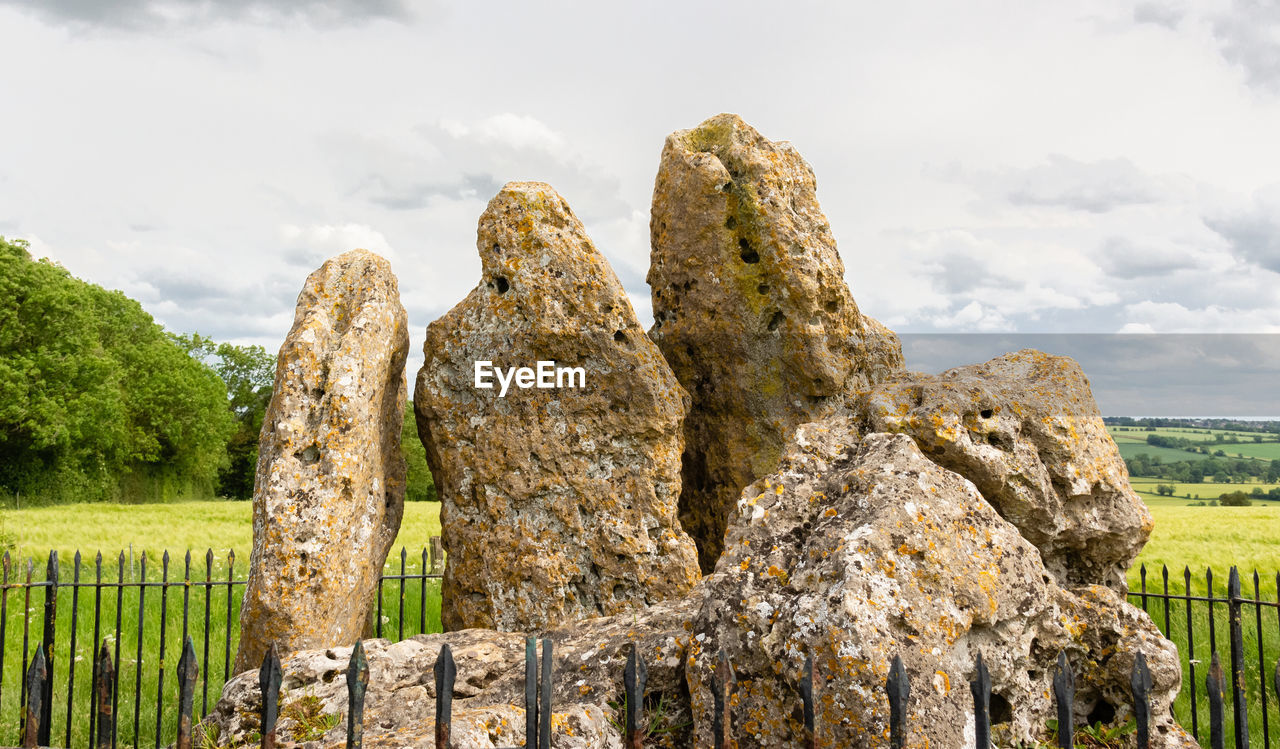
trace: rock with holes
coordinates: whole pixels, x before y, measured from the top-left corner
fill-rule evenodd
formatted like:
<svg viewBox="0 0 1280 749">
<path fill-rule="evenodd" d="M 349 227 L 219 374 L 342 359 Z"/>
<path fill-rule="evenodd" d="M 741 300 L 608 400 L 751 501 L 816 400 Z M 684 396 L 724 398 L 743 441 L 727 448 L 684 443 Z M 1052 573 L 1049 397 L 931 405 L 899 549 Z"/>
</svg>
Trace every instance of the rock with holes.
<svg viewBox="0 0 1280 749">
<path fill-rule="evenodd" d="M 1106 430 L 1082 369 L 1072 359 L 1027 350 L 1001 356 L 984 364 L 953 369 L 938 375 L 900 374 L 858 395 L 849 406 L 868 432 L 906 432 L 932 460 L 972 481 L 988 502 L 1039 550 L 1046 567 L 1066 586 L 1101 584 L 1125 593 L 1125 573 L 1146 542 L 1153 527 L 1148 508 L 1130 488 L 1126 465 Z"/>
<path fill-rule="evenodd" d="M 993 736 L 999 747 L 1037 740 L 1050 744 L 1045 725 L 1055 714 L 1050 687 L 1056 658 L 1064 652 L 1076 676 L 1076 722 L 1123 726 L 1132 713 L 1129 677 L 1139 651 L 1151 668 L 1152 747 L 1171 749 L 1197 746 L 1170 718 L 1169 707 L 1181 683 L 1178 654 L 1142 612 L 1102 585 L 1064 590 L 1041 564 L 1039 554 L 963 477 L 932 463 L 906 435 L 860 434 L 855 420 L 841 416 L 802 426 L 778 471 L 750 485 L 737 506 L 719 568 L 684 597 L 623 614 L 569 623 L 546 634 L 554 643 L 551 687 L 553 746 L 619 747 L 623 668 L 633 646 L 649 667 L 645 698 L 646 747 L 713 746 L 712 675 L 722 649 L 731 663 L 729 734 L 739 748 L 805 746 L 799 684 L 806 655 L 813 657 L 817 746 L 886 746 L 889 712 L 884 683 L 895 654 L 902 658 L 909 683 L 904 747 L 974 747 L 973 703 L 968 686 L 980 653 L 991 671 Z M 524 638 L 520 634 L 473 629 L 415 637 L 400 643 L 366 641 L 370 673 L 365 729 L 367 746 L 429 746 L 435 728 L 433 666 L 443 643 L 450 643 L 457 667 L 453 731 L 457 747 L 519 746 L 523 730 Z M 285 708 L 310 698 L 312 714 L 344 715 L 349 647 L 300 653 L 283 661 Z M 225 746 L 255 731 L 258 700 L 256 672 L 231 680 L 207 725 Z M 345 722 L 327 725 L 312 746 L 339 746 L 345 736 Z M 281 736 L 299 738 L 300 723 L 281 721 Z"/>
<path fill-rule="evenodd" d="M 889 707 L 884 687 L 894 656 L 901 656 L 910 685 L 905 747 L 974 747 L 973 703 L 969 688 L 980 653 L 991 671 L 994 739 L 999 747 L 1044 737 L 1046 722 L 1055 716 L 1051 695 L 1052 665 L 1064 651 L 1076 675 L 1077 720 L 1121 725 L 1132 712 L 1129 679 L 1137 653 L 1144 653 L 1152 675 L 1153 747 L 1186 747 L 1196 745 L 1171 719 L 1169 709 L 1182 681 L 1178 653 L 1143 612 L 1101 585 L 1067 591 L 1047 572 L 1036 549 L 961 476 L 934 464 L 907 435 L 859 434 L 859 424 L 844 416 L 802 426 L 780 469 L 744 490 L 718 569 L 701 584 L 702 608 L 694 620 L 687 664 L 696 745 L 711 745 L 712 675 L 722 648 L 735 668 L 733 729 L 741 747 L 802 746 L 803 733 L 797 688 L 806 655 L 814 660 L 818 746 L 879 746 L 888 732 Z"/>
<path fill-rule="evenodd" d="M 362 249 L 334 257 L 309 276 L 297 302 L 294 324 L 278 354 L 273 396 L 263 420 L 253 503 L 253 545 L 249 578 L 240 615 L 240 644 L 236 659 L 236 671 L 257 667 L 273 642 L 285 652 L 354 642 L 362 634 L 375 593 L 375 585 L 401 522 L 406 471 L 400 440 L 406 393 L 404 369 L 408 348 L 407 316 L 399 300 L 397 281 L 385 259 Z"/>
<path fill-rule="evenodd" d="M 680 521 L 697 542 L 703 572 L 710 571 L 719 555 L 729 514 L 743 487 L 774 469 L 795 426 L 822 416 L 849 390 L 870 385 L 902 367 L 901 349 L 894 334 L 859 310 L 843 278 L 844 269 L 829 225 L 818 204 L 814 172 L 790 143 L 768 141 L 736 115 L 722 114 L 666 138 L 652 203 L 650 283 L 654 316 L 651 335 L 694 400 L 686 423 Z"/>
<path fill-rule="evenodd" d="M 479 221 L 478 246 L 482 262 L 482 281 L 462 302 L 428 327 L 414 401 L 419 429 L 442 501 L 442 537 L 448 555 L 443 590 L 444 628 L 485 627 L 511 631 L 545 629 L 570 620 L 615 613 L 687 593 L 699 577 L 695 548 L 677 520 L 682 429 L 689 400 L 655 345 L 647 338 L 619 281 L 563 199 L 547 184 L 510 182 L 491 202 Z"/>
<path fill-rule="evenodd" d="M 393 644 L 381 639 L 364 641 L 369 674 L 364 713 L 364 747 L 434 747 L 436 690 L 433 669 L 443 644 L 449 643 L 456 668 L 450 746 L 483 748 L 523 746 L 524 742 L 525 637 L 520 634 L 470 628 L 445 634 L 421 635 Z M 622 749 L 622 671 L 633 647 L 648 665 L 646 708 L 647 747 L 689 747 L 692 727 L 683 673 L 687 627 L 694 609 L 692 598 L 657 604 L 639 612 L 579 622 L 547 634 L 552 641 L 552 747 Z M 278 738 L 308 747 L 344 747 L 349 707 L 346 677 L 352 646 L 296 653 L 282 660 L 282 696 Z M 222 697 L 201 727 L 221 747 L 255 742 L 261 699 L 256 670 L 232 678 L 222 690 Z"/>
</svg>

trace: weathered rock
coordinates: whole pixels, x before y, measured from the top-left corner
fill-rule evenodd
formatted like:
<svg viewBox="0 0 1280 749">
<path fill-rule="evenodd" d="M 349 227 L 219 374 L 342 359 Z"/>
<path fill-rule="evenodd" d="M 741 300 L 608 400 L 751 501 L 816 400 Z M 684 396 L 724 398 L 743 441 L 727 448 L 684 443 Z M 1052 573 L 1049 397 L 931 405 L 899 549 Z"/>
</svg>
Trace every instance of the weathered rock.
<svg viewBox="0 0 1280 749">
<path fill-rule="evenodd" d="M 444 627 L 449 630 L 475 626 L 509 630 L 542 630 L 573 619 L 616 613 L 687 593 L 699 578 L 695 547 L 677 522 L 682 423 L 689 401 L 655 345 L 646 337 L 619 282 L 563 199 L 549 185 L 511 182 L 491 202 L 479 222 L 478 245 L 483 267 L 481 283 L 458 305 L 429 326 L 414 398 L 420 433 L 442 501 L 443 542 L 448 553 L 443 592 Z M 476 361 L 504 368 L 534 366 L 541 360 L 584 371 L 585 385 L 522 389 L 513 383 L 508 391 L 476 388 Z"/>
<path fill-rule="evenodd" d="M 251 570 L 240 615 L 240 644 L 236 659 L 236 671 L 258 666 L 272 643 L 287 651 L 353 642 L 362 634 L 375 592 L 376 582 L 402 519 L 406 471 L 400 441 L 406 392 L 404 368 L 408 347 L 406 314 L 399 300 L 397 282 L 386 260 L 362 249 L 332 258 L 308 278 L 298 300 L 294 324 L 279 352 L 273 396 L 263 420 L 254 496 Z"/>
<path fill-rule="evenodd" d="M 867 432 L 901 432 L 910 435 L 931 460 L 971 480 L 989 503 L 1039 550 L 1046 566 L 1064 586 L 1100 584 L 1125 593 L 1125 573 L 1146 542 L 1153 527 L 1150 512 L 1129 486 L 1127 469 L 1100 416 L 1084 373 L 1072 359 L 1027 350 L 1001 356 L 984 364 L 953 369 L 939 375 L 899 374 L 861 394 L 849 404 Z"/>
<path fill-rule="evenodd" d="M 1129 675 L 1137 652 L 1145 652 L 1152 674 L 1153 747 L 1194 746 L 1168 714 L 1181 682 L 1178 654 L 1145 614 L 1105 587 L 1063 590 L 1047 572 L 1036 550 L 961 477 L 934 464 L 905 435 L 871 434 L 860 440 L 854 421 L 837 418 L 801 427 L 779 471 L 745 490 L 718 569 L 698 587 L 704 604 L 695 621 L 688 673 L 698 743 L 709 742 L 711 695 L 708 685 L 719 648 L 727 650 L 736 672 L 735 732 L 742 746 L 792 746 L 801 740 L 794 686 L 807 654 L 815 661 L 820 745 L 857 746 L 888 732 L 888 705 L 883 687 L 893 655 L 901 655 L 911 682 L 907 747 L 973 746 L 972 700 L 968 687 L 979 652 L 991 671 L 997 743 L 1001 747 L 1038 736 L 1055 709 L 1050 698 L 1053 662 L 1065 650 L 1077 674 L 1076 704 L 1079 718 L 1125 718 L 1130 710 Z"/>
<path fill-rule="evenodd" d="M 902 367 L 901 349 L 894 333 L 860 312 L 843 279 L 844 270 L 829 226 L 817 202 L 813 170 L 789 143 L 768 141 L 735 115 L 723 114 L 666 138 L 652 204 L 650 285 L 655 319 L 650 333 L 694 401 L 686 426 L 680 520 L 698 545 L 702 571 L 710 572 L 721 550 L 728 517 L 743 487 L 774 469 L 795 426 L 823 416 L 850 388 L 867 386 Z"/>
<path fill-rule="evenodd" d="M 645 746 L 709 746 L 712 738 L 710 674 L 721 647 L 731 656 L 736 682 L 731 692 L 732 734 L 741 748 L 800 746 L 800 699 L 795 689 L 806 654 L 815 660 L 818 746 L 885 746 L 888 715 L 884 681 L 894 654 L 902 657 L 912 686 L 907 710 L 908 748 L 973 746 L 972 700 L 968 688 L 979 652 L 991 671 L 997 746 L 1044 737 L 1045 722 L 1055 716 L 1051 693 L 1052 666 L 1059 652 L 1066 652 L 1077 676 L 1078 722 L 1105 717 L 1122 724 L 1131 712 L 1128 679 L 1137 652 L 1145 653 L 1152 675 L 1153 748 L 1197 746 L 1168 716 L 1181 679 L 1177 652 L 1143 613 L 1103 586 L 1062 589 L 1041 563 L 1038 552 L 959 475 L 933 464 L 906 435 L 874 434 L 860 438 L 858 422 L 843 416 L 802 427 L 778 471 L 748 487 L 736 509 L 726 550 L 716 570 L 687 597 L 632 613 L 577 622 L 549 634 L 555 641 L 554 726 L 577 720 L 556 746 L 618 747 L 622 665 L 633 641 L 649 665 L 647 704 L 675 731 L 651 736 Z M 519 635 L 469 629 L 393 645 L 369 643 L 371 720 L 365 722 L 368 745 L 423 746 L 433 730 L 431 667 L 442 642 L 450 642 L 459 666 L 454 715 L 465 716 L 463 746 L 490 746 L 487 735 L 507 743 L 522 724 L 523 642 Z M 331 713 L 345 705 L 343 675 L 349 650 L 300 654 L 284 663 L 286 689 L 319 697 Z M 211 721 L 227 740 L 245 733 L 244 714 L 257 708 L 254 673 L 232 680 Z M 340 725 L 323 737 L 326 747 L 342 740 Z"/>
</svg>

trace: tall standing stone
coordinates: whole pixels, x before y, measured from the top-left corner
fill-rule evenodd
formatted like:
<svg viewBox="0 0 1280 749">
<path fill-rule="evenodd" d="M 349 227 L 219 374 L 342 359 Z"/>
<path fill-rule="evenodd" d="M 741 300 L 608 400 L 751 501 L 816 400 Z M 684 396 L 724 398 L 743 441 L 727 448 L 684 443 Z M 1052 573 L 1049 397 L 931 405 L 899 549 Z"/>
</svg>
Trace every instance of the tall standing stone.
<svg viewBox="0 0 1280 749">
<path fill-rule="evenodd" d="M 667 137 L 656 182 L 652 208 L 650 283 L 655 321 L 650 333 L 693 400 L 685 431 L 680 520 L 697 542 L 702 570 L 709 573 L 720 554 L 728 516 L 743 487 L 775 469 L 795 426 L 822 417 L 847 391 L 868 385 L 903 367 L 897 336 L 873 319 L 861 314 L 843 279 L 844 268 L 828 223 L 817 202 L 814 172 L 789 142 L 770 142 L 735 115 L 721 113 L 692 130 L 678 131 Z"/>
<path fill-rule="evenodd" d="M 442 530 L 447 556 L 442 605 L 445 630 L 484 626 L 509 631 L 543 629 L 575 619 L 615 613 L 687 593 L 699 578 L 695 546 L 677 522 L 682 431 L 689 400 L 656 346 L 646 336 L 618 280 L 562 197 L 543 183 L 510 183 L 493 199 L 479 221 L 477 244 L 482 262 L 482 281 L 462 302 L 428 327 L 414 401 L 419 429 L 442 501 Z M 534 367 L 541 361 L 582 371 L 582 380 L 558 376 L 550 388 L 526 387 L 513 380 L 504 396 L 494 376 L 489 389 L 476 387 L 477 361 L 501 368 Z"/>
<path fill-rule="evenodd" d="M 235 663 L 237 672 L 257 667 L 273 642 L 286 652 L 353 642 L 365 628 L 383 564 L 402 519 L 406 469 L 400 441 L 406 394 L 404 370 L 408 347 L 407 316 L 399 300 L 397 281 L 386 260 L 365 250 L 355 250 L 331 259 L 309 276 L 298 299 L 294 324 L 279 352 L 272 400 L 264 417 L 254 495 L 251 571 L 241 612 L 241 640 Z"/>
</svg>

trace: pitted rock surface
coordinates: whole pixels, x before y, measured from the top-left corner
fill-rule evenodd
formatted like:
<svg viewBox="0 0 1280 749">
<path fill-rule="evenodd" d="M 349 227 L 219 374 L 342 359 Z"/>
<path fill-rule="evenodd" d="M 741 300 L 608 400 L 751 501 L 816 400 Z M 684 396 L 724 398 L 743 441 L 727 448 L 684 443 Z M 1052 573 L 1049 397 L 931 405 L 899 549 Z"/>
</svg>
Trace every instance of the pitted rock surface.
<svg viewBox="0 0 1280 749">
<path fill-rule="evenodd" d="M 443 590 L 444 628 L 486 627 L 509 631 L 542 630 L 573 619 L 612 614 L 686 594 L 699 578 L 695 546 L 677 522 L 683 421 L 689 401 L 658 349 L 645 334 L 620 283 L 564 200 L 548 184 L 512 182 L 503 188 L 480 218 L 477 244 L 483 267 L 481 283 L 459 304 L 428 327 L 414 399 L 420 433 L 442 501 L 442 537 L 448 555 Z M 476 389 L 474 363 L 487 360 L 500 367 L 534 367 L 540 359 L 585 370 L 585 387 L 540 389 Z"/>
<path fill-rule="evenodd" d="M 1101 584 L 1125 593 L 1125 573 L 1148 539 L 1154 523 L 1148 509 L 1130 487 L 1127 469 L 1101 418 L 1084 373 L 1073 360 L 1026 349 L 977 365 L 951 369 L 939 375 L 900 374 L 858 395 L 849 405 L 867 432 L 900 432 L 910 435 L 931 460 L 971 480 L 989 503 L 1039 550 L 1046 566 L 1064 586 Z"/>
<path fill-rule="evenodd" d="M 650 284 L 655 321 L 650 332 L 693 400 L 686 426 L 680 518 L 684 529 L 697 540 L 702 571 L 710 572 L 721 550 L 728 517 L 743 487 L 775 469 L 795 426 L 822 417 L 849 390 L 870 385 L 903 367 L 897 336 L 859 310 L 843 278 L 844 269 L 829 225 L 818 204 L 813 170 L 788 142 L 769 142 L 736 115 L 723 114 L 666 138 L 652 203 Z"/>
<path fill-rule="evenodd" d="M 666 732 L 650 737 L 645 746 L 710 746 L 712 733 L 710 677 L 721 647 L 734 665 L 731 733 L 739 748 L 801 746 L 801 703 L 796 687 L 806 654 L 815 658 L 818 746 L 887 746 L 888 705 L 883 686 L 893 656 L 902 656 L 911 685 L 906 746 L 916 749 L 973 746 L 971 681 L 979 652 L 991 671 L 996 746 L 1047 738 L 1046 721 L 1053 717 L 1052 668 L 1059 652 L 1066 652 L 1076 676 L 1077 724 L 1110 713 L 1118 726 L 1132 714 L 1129 676 L 1137 652 L 1145 653 L 1151 672 L 1152 746 L 1167 749 L 1197 746 L 1172 720 L 1168 709 L 1182 682 L 1177 653 L 1144 613 L 1104 586 L 1062 589 L 1040 561 L 1039 552 L 984 500 L 970 481 L 929 461 L 905 434 L 860 435 L 855 419 L 833 417 L 800 428 L 778 471 L 749 486 L 735 510 L 727 547 L 716 570 L 685 597 L 634 612 L 573 623 L 548 633 L 555 642 L 554 726 L 575 726 L 555 746 L 617 747 L 623 665 L 633 642 L 648 663 L 647 714 L 662 703 Z M 393 644 L 369 642 L 371 714 L 365 733 L 370 746 L 426 746 L 433 729 L 431 668 L 442 642 L 450 642 L 459 668 L 454 713 L 468 718 L 453 731 L 471 737 L 458 746 L 499 746 L 523 726 L 523 637 L 489 630 L 466 630 Z M 299 654 L 284 664 L 286 689 L 319 697 L 330 712 L 342 710 L 347 649 Z M 253 672 L 234 678 L 210 720 L 228 740 L 250 731 L 257 689 Z M 334 746 L 343 738 L 344 723 L 332 729 L 317 746 Z"/>
<path fill-rule="evenodd" d="M 253 545 L 250 574 L 240 615 L 240 644 L 236 659 L 236 671 L 257 667 L 273 642 L 284 652 L 354 641 L 362 635 L 386 555 L 399 529 L 403 510 L 406 471 L 400 441 L 406 392 L 404 368 L 408 347 L 407 317 L 399 299 L 397 281 L 386 260 L 362 249 L 334 257 L 309 276 L 297 302 L 294 324 L 279 352 L 273 395 L 263 421 L 253 503 Z"/>
<path fill-rule="evenodd" d="M 1114 714 L 1121 722 L 1130 712 L 1129 674 L 1138 651 L 1145 653 L 1152 675 L 1153 747 L 1195 746 L 1168 714 L 1182 681 L 1177 652 L 1144 613 L 1104 586 L 1063 590 L 1042 565 L 1038 552 L 982 498 L 971 483 L 929 461 L 906 435 L 872 434 L 861 439 L 853 419 L 835 418 L 801 427 L 780 469 L 744 490 L 718 570 L 699 587 L 705 603 L 695 622 L 688 672 L 698 742 L 710 742 L 711 693 L 708 687 L 719 649 L 727 650 L 736 672 L 735 734 L 741 746 L 792 746 L 801 740 L 795 688 L 806 654 L 814 657 L 820 746 L 874 746 L 888 731 L 888 704 L 883 688 L 894 654 L 902 656 L 911 683 L 907 747 L 973 746 L 972 698 L 968 688 L 979 652 L 990 669 L 998 721 L 992 736 L 1000 747 L 1039 737 L 1055 709 L 1051 697 L 1052 666 L 1059 651 L 1065 651 L 1077 675 L 1076 707 L 1080 724 L 1090 715 Z"/>
</svg>

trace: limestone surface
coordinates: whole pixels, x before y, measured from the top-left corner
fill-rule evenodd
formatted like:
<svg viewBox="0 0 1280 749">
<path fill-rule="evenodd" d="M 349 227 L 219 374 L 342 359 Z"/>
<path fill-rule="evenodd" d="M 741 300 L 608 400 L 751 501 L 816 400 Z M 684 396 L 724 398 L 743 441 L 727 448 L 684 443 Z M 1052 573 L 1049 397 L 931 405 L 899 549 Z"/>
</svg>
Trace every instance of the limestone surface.
<svg viewBox="0 0 1280 749">
<path fill-rule="evenodd" d="M 652 203 L 650 284 L 654 317 L 651 334 L 693 400 L 686 422 L 680 521 L 697 542 L 702 570 L 709 573 L 719 555 L 728 517 L 743 487 L 775 469 L 795 426 L 823 416 L 849 390 L 870 385 L 902 367 L 901 348 L 894 333 L 860 312 L 843 278 L 844 269 L 829 225 L 819 206 L 813 170 L 789 143 L 768 141 L 736 115 L 722 114 L 666 138 Z"/>
<path fill-rule="evenodd" d="M 414 400 L 419 429 L 442 501 L 442 534 L 447 556 L 443 593 L 444 628 L 485 627 L 510 631 L 541 630 L 575 619 L 616 613 L 687 593 L 699 578 L 695 546 L 677 522 L 683 421 L 689 400 L 656 346 L 647 338 L 619 281 L 564 200 L 543 183 L 510 183 L 493 199 L 480 219 L 477 244 L 482 263 L 482 281 L 465 299 L 427 329 L 424 364 L 417 378 Z M 553 361 L 556 373 L 552 387 L 521 387 L 515 379 L 504 394 L 494 376 L 488 389 L 476 387 L 476 362 L 488 362 L 504 371 L 535 365 Z M 581 378 L 559 377 L 561 368 L 580 369 Z"/>
<path fill-rule="evenodd" d="M 387 260 L 367 251 L 355 250 L 331 259 L 309 276 L 298 299 L 294 324 L 279 352 L 272 399 L 264 417 L 253 503 L 253 544 L 250 575 L 240 615 L 240 644 L 236 659 L 236 671 L 257 667 L 273 642 L 284 652 L 354 642 L 365 629 L 382 564 L 401 524 L 406 471 L 400 440 L 406 394 L 404 367 L 408 349 L 408 328 L 395 277 Z"/>
<path fill-rule="evenodd" d="M 750 485 L 735 508 L 725 553 L 715 571 L 686 596 L 635 612 L 572 623 L 546 634 L 555 641 L 552 725 L 566 734 L 555 746 L 618 747 L 623 665 L 633 643 L 648 665 L 647 713 L 659 723 L 645 746 L 683 747 L 712 745 L 711 673 L 722 648 L 733 665 L 731 734 L 740 748 L 803 746 L 798 682 L 806 655 L 815 661 L 817 746 L 886 746 L 888 718 L 885 678 L 895 654 L 903 659 L 910 683 L 906 747 L 965 747 L 975 743 L 969 682 L 979 653 L 990 668 L 995 745 L 1050 739 L 1044 726 L 1053 716 L 1052 669 L 1059 652 L 1065 652 L 1076 676 L 1076 723 L 1123 724 L 1132 713 L 1129 677 L 1136 655 L 1143 652 L 1151 670 L 1152 746 L 1167 749 L 1197 746 L 1169 716 L 1181 679 L 1178 654 L 1144 613 L 1104 586 L 1062 588 L 1042 564 L 1038 551 L 961 476 L 934 464 L 905 434 L 860 434 L 858 423 L 844 415 L 802 426 L 777 471 Z M 524 677 L 522 636 L 487 630 L 465 630 L 398 643 L 369 642 L 371 720 L 364 738 L 372 746 L 424 746 L 433 729 L 431 667 L 444 641 L 454 649 L 459 671 L 454 706 L 467 739 L 458 746 L 518 745 Z M 286 688 L 318 697 L 332 713 L 345 706 L 344 670 L 349 649 L 298 654 L 284 665 Z M 256 675 L 250 672 L 232 680 L 211 721 L 229 741 L 251 729 L 244 722 L 256 707 Z M 314 746 L 334 746 L 343 739 L 341 724 Z"/>
<path fill-rule="evenodd" d="M 848 404 L 867 432 L 900 432 L 910 435 L 931 460 L 971 480 L 989 503 L 1040 551 L 1046 567 L 1066 586 L 1100 584 L 1125 593 L 1125 573 L 1148 539 L 1154 523 L 1147 508 L 1130 487 L 1127 469 L 1101 418 L 1084 373 L 1072 359 L 1026 350 L 998 357 L 984 364 L 957 368 L 938 375 L 899 374 L 859 395 Z"/>
</svg>

